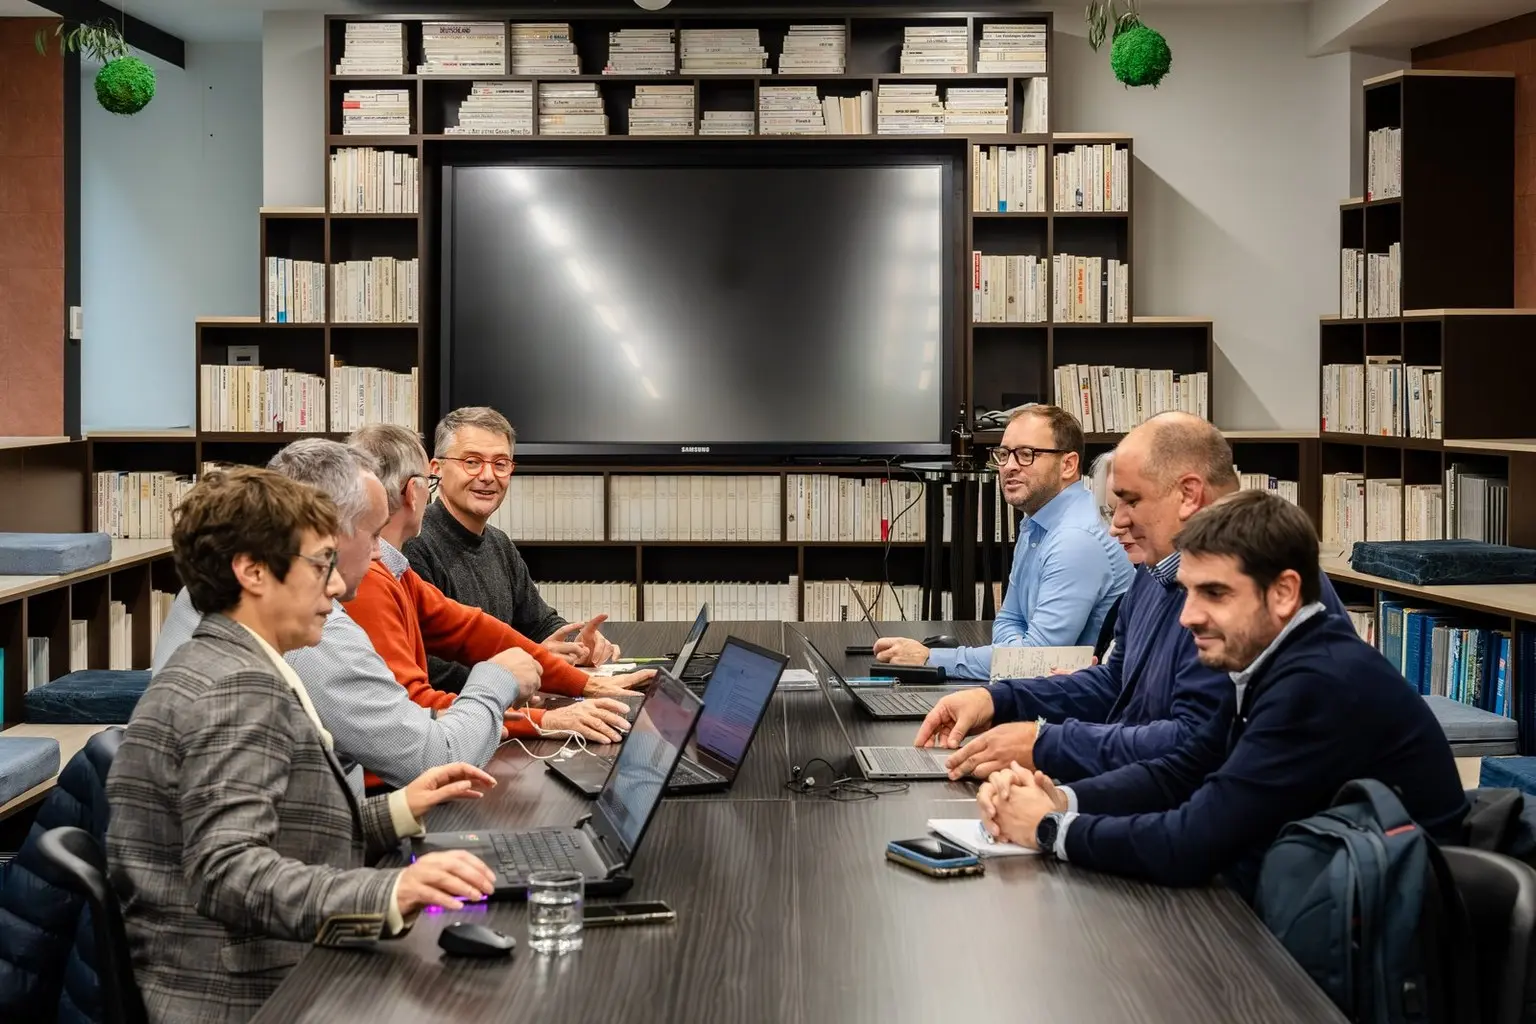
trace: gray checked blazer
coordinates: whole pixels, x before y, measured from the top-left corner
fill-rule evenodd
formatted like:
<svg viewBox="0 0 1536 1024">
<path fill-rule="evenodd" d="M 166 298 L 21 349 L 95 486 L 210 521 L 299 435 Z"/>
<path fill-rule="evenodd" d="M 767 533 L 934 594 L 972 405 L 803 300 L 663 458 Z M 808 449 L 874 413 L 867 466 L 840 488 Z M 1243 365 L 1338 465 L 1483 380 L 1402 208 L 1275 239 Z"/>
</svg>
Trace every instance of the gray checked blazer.
<svg viewBox="0 0 1536 1024">
<path fill-rule="evenodd" d="M 151 1022 L 234 1022 L 251 1017 L 308 947 L 370 944 L 382 937 L 398 872 L 362 866 L 399 842 L 384 796 L 358 803 L 334 754 L 326 748 L 297 696 L 245 627 L 217 614 L 205 616 L 190 639 L 152 679 L 130 720 L 105 786 L 111 811 L 106 843 L 110 880 L 122 904 L 135 972 Z"/>
</svg>

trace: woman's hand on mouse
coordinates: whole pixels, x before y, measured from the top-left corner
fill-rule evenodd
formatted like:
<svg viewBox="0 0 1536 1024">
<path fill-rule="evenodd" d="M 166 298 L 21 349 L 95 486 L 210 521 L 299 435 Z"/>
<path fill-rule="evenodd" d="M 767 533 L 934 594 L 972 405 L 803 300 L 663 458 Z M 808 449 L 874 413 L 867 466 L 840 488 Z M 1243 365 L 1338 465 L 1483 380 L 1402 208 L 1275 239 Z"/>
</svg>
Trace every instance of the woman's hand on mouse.
<svg viewBox="0 0 1536 1024">
<path fill-rule="evenodd" d="M 873 647 L 876 660 L 883 663 L 917 666 L 927 664 L 930 649 L 914 639 L 897 637 L 883 637 L 876 640 Z"/>
<path fill-rule="evenodd" d="M 450 910 L 461 910 L 465 902 L 478 902 L 488 897 L 495 888 L 495 873 L 475 855 L 465 850 L 449 850 L 424 854 L 402 871 L 395 895 L 397 906 L 403 917 L 429 906 L 435 906 Z"/>
</svg>

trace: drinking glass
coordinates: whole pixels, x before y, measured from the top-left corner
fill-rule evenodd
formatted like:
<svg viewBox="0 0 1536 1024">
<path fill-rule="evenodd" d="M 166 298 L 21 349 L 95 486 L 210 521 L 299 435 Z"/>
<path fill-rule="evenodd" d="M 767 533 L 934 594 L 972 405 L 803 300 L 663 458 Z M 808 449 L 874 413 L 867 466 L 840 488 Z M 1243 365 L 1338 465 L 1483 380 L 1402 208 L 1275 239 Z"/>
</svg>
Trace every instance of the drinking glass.
<svg viewBox="0 0 1536 1024">
<path fill-rule="evenodd" d="M 527 899 L 529 911 L 529 945 L 535 952 L 549 954 L 565 954 L 582 948 L 584 888 L 583 876 L 580 872 L 565 870 L 544 870 L 529 874 Z"/>
</svg>

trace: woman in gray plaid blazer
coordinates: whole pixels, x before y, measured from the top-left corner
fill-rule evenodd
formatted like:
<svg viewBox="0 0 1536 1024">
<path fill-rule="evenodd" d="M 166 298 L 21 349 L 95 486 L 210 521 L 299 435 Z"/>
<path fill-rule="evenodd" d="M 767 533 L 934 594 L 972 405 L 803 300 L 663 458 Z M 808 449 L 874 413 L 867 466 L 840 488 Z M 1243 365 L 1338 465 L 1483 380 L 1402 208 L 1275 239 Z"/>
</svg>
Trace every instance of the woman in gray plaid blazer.
<svg viewBox="0 0 1536 1024">
<path fill-rule="evenodd" d="M 309 945 L 358 946 L 403 933 L 421 907 L 457 908 L 492 891 L 495 874 L 471 854 L 429 855 L 402 870 L 364 867 L 406 835 L 419 834 L 424 810 L 445 800 L 480 795 L 475 784 L 494 785 L 493 778 L 469 764 L 448 765 L 425 774 L 403 790 L 357 802 L 299 677 L 282 658 L 284 651 L 315 644 L 342 583 L 335 569 L 336 506 L 312 488 L 266 470 L 240 469 L 209 474 L 185 499 L 172 536 L 176 567 L 203 619 L 190 639 L 153 678 L 133 714 L 106 784 L 112 814 L 106 841 L 111 882 L 123 905 L 135 971 L 152 1022 L 239 1021 L 253 1015 Z"/>
</svg>

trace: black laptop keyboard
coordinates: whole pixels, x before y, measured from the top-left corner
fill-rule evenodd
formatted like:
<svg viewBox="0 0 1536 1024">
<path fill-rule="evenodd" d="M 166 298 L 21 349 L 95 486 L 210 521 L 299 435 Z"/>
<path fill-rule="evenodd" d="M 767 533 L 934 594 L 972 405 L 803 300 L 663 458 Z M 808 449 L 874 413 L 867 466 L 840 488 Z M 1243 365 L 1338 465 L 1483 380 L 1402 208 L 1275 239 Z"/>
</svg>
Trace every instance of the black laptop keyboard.
<svg viewBox="0 0 1536 1024">
<path fill-rule="evenodd" d="M 716 783 L 724 781 L 721 776 L 685 759 L 680 759 L 668 781 L 668 786 L 684 786 Z M 611 770 L 613 763 L 612 758 L 593 755 Z"/>
<path fill-rule="evenodd" d="M 934 707 L 936 700 L 934 695 L 891 690 L 891 691 L 876 693 L 867 691 L 861 694 L 868 708 L 878 712 L 925 715 Z"/>
<path fill-rule="evenodd" d="M 490 839 L 502 874 L 509 878 L 526 878 L 533 871 L 553 869 L 577 869 L 580 847 L 573 833 L 556 830 L 542 830 L 529 832 L 507 833 L 492 833 Z"/>
</svg>

